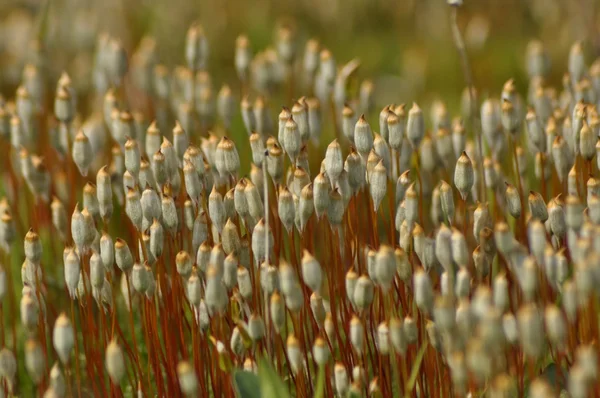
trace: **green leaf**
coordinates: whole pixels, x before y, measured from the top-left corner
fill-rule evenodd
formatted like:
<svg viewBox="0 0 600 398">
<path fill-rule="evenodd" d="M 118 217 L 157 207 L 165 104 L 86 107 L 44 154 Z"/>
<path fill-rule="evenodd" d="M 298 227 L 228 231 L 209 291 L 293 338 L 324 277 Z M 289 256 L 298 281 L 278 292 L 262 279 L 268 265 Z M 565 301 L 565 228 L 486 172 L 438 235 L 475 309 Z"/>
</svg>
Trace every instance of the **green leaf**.
<svg viewBox="0 0 600 398">
<path fill-rule="evenodd" d="M 228 355 L 225 353 L 218 353 L 219 359 L 219 367 L 223 372 L 228 373 L 230 372 L 233 366 L 232 362 Z"/>
<path fill-rule="evenodd" d="M 242 341 L 245 348 L 248 349 L 253 346 L 252 345 L 252 340 L 247 330 L 245 325 L 241 322 L 238 322 L 237 325 L 238 328 L 241 336 L 242 337 Z"/>
<path fill-rule="evenodd" d="M 232 296 L 230 300 L 231 309 L 232 317 L 233 322 L 236 324 L 240 322 L 239 314 L 240 310 L 240 306 L 238 301 Z"/>
<path fill-rule="evenodd" d="M 548 383 L 552 386 L 558 386 L 561 390 L 566 387 L 564 377 L 565 374 L 568 374 L 568 371 L 564 367 L 560 367 L 553 362 L 545 366 L 539 377 L 546 379 Z"/>
<path fill-rule="evenodd" d="M 282 380 L 273 368 L 268 360 L 262 357 L 259 362 L 259 375 L 262 398 L 286 398 L 290 396 L 288 390 Z"/>
<path fill-rule="evenodd" d="M 314 398 L 323 398 L 325 395 L 325 366 L 320 366 L 319 369 L 317 381 Z"/>
<path fill-rule="evenodd" d="M 223 372 L 230 373 L 233 366 L 232 362 L 227 353 L 222 343 L 214 338 L 214 336 L 209 336 L 209 344 L 215 349 L 215 353 L 217 356 L 219 367 Z"/>
<path fill-rule="evenodd" d="M 234 373 L 234 383 L 236 392 L 238 397 L 243 398 L 259 398 L 262 396 L 261 393 L 260 383 L 258 377 L 254 373 L 241 370 L 236 370 Z"/>
<path fill-rule="evenodd" d="M 415 385 L 420 367 L 422 361 L 425 353 L 428 346 L 428 341 L 425 341 L 418 352 L 412 367 L 411 372 L 408 383 L 406 389 L 407 394 L 412 391 Z"/>
</svg>

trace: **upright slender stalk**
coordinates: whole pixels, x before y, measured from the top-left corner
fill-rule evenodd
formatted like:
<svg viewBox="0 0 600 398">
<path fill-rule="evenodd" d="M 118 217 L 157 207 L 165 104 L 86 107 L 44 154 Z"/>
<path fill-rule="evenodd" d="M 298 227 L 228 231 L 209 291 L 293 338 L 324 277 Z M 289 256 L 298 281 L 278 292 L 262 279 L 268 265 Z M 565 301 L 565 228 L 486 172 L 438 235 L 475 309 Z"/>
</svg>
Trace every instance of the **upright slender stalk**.
<svg viewBox="0 0 600 398">
<path fill-rule="evenodd" d="M 137 385 L 138 380 L 142 378 L 142 375 L 139 363 L 139 352 L 137 344 L 137 340 L 135 334 L 135 328 L 133 314 L 133 305 L 131 292 L 131 288 L 129 279 L 129 275 L 125 275 L 127 286 L 128 304 L 129 302 L 128 314 L 130 326 L 132 337 L 134 356 L 133 357 L 137 365 L 136 368 L 139 372 L 139 375 L 134 375 L 134 384 L 133 388 L 135 389 Z"/>
<path fill-rule="evenodd" d="M 424 201 L 423 194 L 423 183 L 421 171 L 420 156 L 418 149 L 415 150 L 416 158 L 416 172 L 418 181 L 419 189 L 419 205 L 418 210 L 419 208 L 419 221 L 422 228 L 425 228 L 423 213 L 423 205 Z"/>
<path fill-rule="evenodd" d="M 517 182 L 519 197 L 522 207 L 524 204 L 524 199 L 523 188 L 521 179 L 519 163 L 517 153 L 517 146 L 515 138 L 510 131 L 508 135 L 514 161 L 514 176 Z M 525 218 L 525 214 L 521 214 L 519 218 L 520 228 L 525 243 L 527 242 L 528 238 L 526 231 Z"/>
<path fill-rule="evenodd" d="M 480 178 L 480 192 L 484 202 L 488 201 L 486 189 L 485 174 L 483 170 L 483 152 L 482 135 L 477 122 L 477 108 L 474 81 L 464 42 L 461 32 L 458 25 L 458 11 L 459 5 L 453 5 L 451 8 L 451 26 L 454 42 L 460 57 L 464 76 L 467 86 L 469 95 L 470 109 L 469 115 L 472 128 L 477 141 L 477 146 L 478 152 L 476 162 L 479 166 Z"/>
<path fill-rule="evenodd" d="M 265 262 L 268 266 L 270 258 L 269 236 L 269 183 L 267 171 L 267 164 L 268 150 L 265 150 L 262 166 L 264 197 L 264 202 L 265 238 Z M 266 290 L 264 292 L 264 314 L 266 321 L 266 347 L 267 355 L 271 356 L 271 324 L 269 306 L 269 296 Z M 290 78 L 291 91 L 293 88 L 293 74 Z"/>
<path fill-rule="evenodd" d="M 81 381 L 80 370 L 79 353 L 79 349 L 77 339 L 76 337 L 74 346 L 75 352 L 75 366 L 74 364 L 75 369 L 77 389 L 78 396 L 81 396 Z M 71 321 L 72 327 L 76 330 L 75 316 L 74 305 L 74 300 L 75 299 L 71 298 Z M 70 371 L 68 376 L 69 380 L 70 385 L 70 379 L 72 375 Z M 72 369 L 73 365 L 71 368 Z"/>
<path fill-rule="evenodd" d="M 543 199 L 545 200 L 546 196 L 546 186 L 545 165 L 545 153 L 541 152 L 540 154 L 541 174 L 541 194 Z"/>
</svg>

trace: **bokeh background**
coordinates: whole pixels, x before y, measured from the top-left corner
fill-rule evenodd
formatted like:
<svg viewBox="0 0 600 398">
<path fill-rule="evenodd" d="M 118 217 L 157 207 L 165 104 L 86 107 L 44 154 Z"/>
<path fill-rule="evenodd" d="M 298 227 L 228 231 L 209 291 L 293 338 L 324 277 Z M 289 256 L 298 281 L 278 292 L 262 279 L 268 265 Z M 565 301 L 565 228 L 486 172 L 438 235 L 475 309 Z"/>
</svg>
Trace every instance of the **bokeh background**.
<svg viewBox="0 0 600 398">
<path fill-rule="evenodd" d="M 440 96 L 452 107 L 465 84 L 450 30 L 448 9 L 445 0 L 266 0 L 241 1 L 205 0 L 200 1 L 180 0 L 53 0 L 49 1 L 19 0 L 0 0 L 0 93 L 10 98 L 20 81 L 23 66 L 40 42 L 52 61 L 47 78 L 55 82 L 62 70 L 68 71 L 81 94 L 91 89 L 93 52 L 98 34 L 104 32 L 122 40 L 131 55 L 145 35 L 156 39 L 159 61 L 170 67 L 185 63 L 183 47 L 187 28 L 195 21 L 199 21 L 210 41 L 209 70 L 217 88 L 224 82 L 234 87 L 237 83 L 233 60 L 235 40 L 238 35 L 247 34 L 255 53 L 272 44 L 276 27 L 281 24 L 291 25 L 296 29 L 300 51 L 308 38 L 315 38 L 332 51 L 339 65 L 355 57 L 361 60 L 360 76 L 373 78 L 375 84 L 377 105 L 396 101 L 428 100 Z M 499 91 L 503 82 L 512 76 L 523 91 L 528 86 L 523 56 L 529 39 L 538 38 L 546 45 L 553 67 L 548 83 L 559 85 L 561 76 L 566 67 L 568 48 L 575 40 L 585 40 L 589 62 L 597 56 L 600 43 L 598 11 L 600 0 L 466 0 L 459 21 L 468 49 L 476 85 L 482 93 Z"/>
</svg>

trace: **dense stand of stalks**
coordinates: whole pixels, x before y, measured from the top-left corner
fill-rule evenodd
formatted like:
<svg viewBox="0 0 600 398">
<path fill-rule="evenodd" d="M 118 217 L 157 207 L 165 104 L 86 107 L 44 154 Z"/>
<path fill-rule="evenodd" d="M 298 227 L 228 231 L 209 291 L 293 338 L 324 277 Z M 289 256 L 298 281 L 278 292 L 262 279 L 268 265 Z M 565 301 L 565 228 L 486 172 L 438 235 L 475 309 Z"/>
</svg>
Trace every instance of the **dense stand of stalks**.
<svg viewBox="0 0 600 398">
<path fill-rule="evenodd" d="M 117 37 L 97 37 L 92 114 L 82 115 L 80 99 L 67 72 L 50 88 L 44 75 L 43 48 L 26 67 L 14 97 L 0 100 L 0 146 L 5 156 L 1 162 L 0 241 L 2 265 L 0 276 L 0 395 L 18 395 L 30 379 L 38 396 L 244 396 L 243 375 L 273 368 L 280 378 L 267 381 L 294 396 L 514 397 L 599 396 L 598 369 L 600 258 L 600 185 L 598 181 L 600 58 L 588 68 L 580 41 L 572 46 L 562 89 L 547 86 L 548 56 L 542 43 L 533 40 L 526 50 L 530 87 L 518 87 L 512 79 L 486 99 L 479 98 L 456 20 L 460 1 L 451 1 L 452 29 L 467 80 L 462 113 L 471 121 L 452 120 L 445 103 L 438 100 L 426 112 L 406 97 L 375 111 L 373 83 L 358 78 L 358 59 L 339 67 L 332 52 L 312 40 L 302 48 L 293 27 L 278 28 L 272 48 L 255 53 L 248 38 L 240 35 L 233 50 L 240 92 L 224 85 L 217 90 L 206 65 L 210 46 L 200 24 L 190 26 L 185 41 L 185 64 L 170 70 L 159 62 L 154 41 L 145 38 L 130 57 Z M 286 103 L 275 118 L 274 98 Z"/>
</svg>

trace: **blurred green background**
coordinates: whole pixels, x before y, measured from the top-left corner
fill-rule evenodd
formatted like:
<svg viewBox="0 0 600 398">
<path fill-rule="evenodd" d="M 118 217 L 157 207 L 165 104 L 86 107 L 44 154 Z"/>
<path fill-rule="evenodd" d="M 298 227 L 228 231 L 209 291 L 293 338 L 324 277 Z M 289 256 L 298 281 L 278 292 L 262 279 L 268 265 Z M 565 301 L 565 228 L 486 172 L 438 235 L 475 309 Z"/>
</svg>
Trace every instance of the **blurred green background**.
<svg viewBox="0 0 600 398">
<path fill-rule="evenodd" d="M 184 63 L 183 46 L 187 29 L 193 21 L 200 21 L 210 41 L 210 70 L 216 88 L 226 83 L 236 87 L 237 81 L 233 66 L 235 38 L 240 34 L 247 34 L 255 53 L 272 44 L 276 26 L 283 23 L 294 26 L 297 32 L 300 52 L 308 38 L 315 38 L 332 51 L 339 66 L 357 56 L 362 62 L 359 76 L 373 78 L 376 88 L 376 105 L 442 97 L 452 106 L 465 84 L 449 27 L 449 10 L 445 0 L 261 0 L 250 1 L 191 0 L 61 0 L 37 1 L 1 0 L 0 5 L 0 78 L 2 95 L 12 97 L 31 48 L 31 40 L 42 37 L 43 46 L 52 62 L 48 78 L 55 82 L 60 72 L 65 69 L 70 73 L 80 93 L 90 89 L 93 52 L 98 32 L 106 32 L 121 39 L 130 55 L 145 34 L 155 38 L 160 62 L 170 67 Z M 525 91 L 527 84 L 523 58 L 527 42 L 536 37 L 544 41 L 552 61 L 550 84 L 559 85 L 561 76 L 566 67 L 568 49 L 574 40 L 585 40 L 589 63 L 598 55 L 599 0 L 465 0 L 458 19 L 468 48 L 476 85 L 481 93 L 499 93 L 503 82 L 514 76 L 521 91 Z"/>
</svg>

